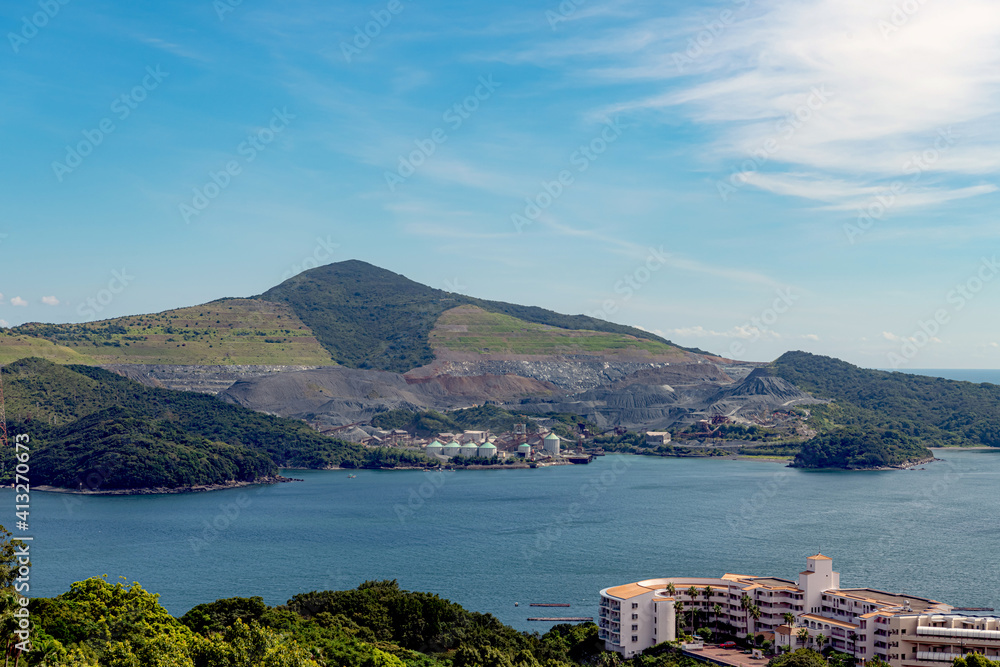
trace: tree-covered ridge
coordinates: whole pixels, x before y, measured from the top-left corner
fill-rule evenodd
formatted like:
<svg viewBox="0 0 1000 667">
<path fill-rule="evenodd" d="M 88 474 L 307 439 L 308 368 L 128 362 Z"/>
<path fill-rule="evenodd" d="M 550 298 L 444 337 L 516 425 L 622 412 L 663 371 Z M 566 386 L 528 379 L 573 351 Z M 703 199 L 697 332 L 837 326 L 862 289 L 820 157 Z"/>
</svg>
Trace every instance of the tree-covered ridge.
<svg viewBox="0 0 1000 667">
<path fill-rule="evenodd" d="M 222 484 L 233 481 L 250 482 L 278 475 L 278 467 L 266 453 L 243 446 L 212 441 L 202 436 L 189 434 L 169 420 L 141 418 L 134 410 L 116 407 L 95 412 L 68 425 L 49 430 L 44 439 L 46 445 L 38 450 L 33 459 L 32 475 L 45 484 L 65 488 L 76 488 L 81 485 L 108 490 L 147 488 L 170 488 Z"/>
<path fill-rule="evenodd" d="M 293 277 L 257 297 L 269 301 L 288 304 L 299 318 L 307 325 L 336 362 L 349 367 L 404 372 L 431 362 L 435 358 L 427 337 L 444 311 L 462 305 L 475 305 L 487 311 L 512 316 L 528 322 L 575 330 L 587 330 L 623 334 L 676 347 L 668 341 L 648 332 L 584 316 L 563 315 L 545 309 L 477 299 L 429 287 L 408 279 L 403 276 L 357 260 L 351 260 L 315 268 Z"/>
<path fill-rule="evenodd" d="M 29 606 L 34 623 L 34 651 L 20 655 L 20 665 L 116 667 L 570 667 L 607 663 L 595 624 L 558 625 L 543 636 L 518 632 L 487 614 L 474 613 L 435 595 L 402 591 L 394 581 L 366 582 L 353 591 L 315 592 L 296 596 L 285 605 L 271 608 L 258 597 L 225 599 L 195 607 L 179 619 L 171 617 L 158 602 L 158 596 L 145 591 L 138 583 L 110 583 L 99 577 L 74 584 L 70 591 L 56 597 L 33 599 Z M 635 663 L 644 667 L 667 667 L 682 664 L 674 655 Z M 10 600 L 0 599 L 3 614 L 11 611 Z"/>
<path fill-rule="evenodd" d="M 426 462 L 420 454 L 397 450 L 379 451 L 322 436 L 299 421 L 268 415 L 221 401 L 210 395 L 149 387 L 99 368 L 84 366 L 61 366 L 39 359 L 23 359 L 2 368 L 10 427 L 31 434 L 33 446 L 33 482 L 75 489 L 82 484 L 92 488 L 90 480 L 98 479 L 100 490 L 201 485 L 235 481 L 251 481 L 274 474 L 278 467 L 324 468 L 329 467 L 389 467 Z M 0 453 L 4 461 L 12 457 L 11 451 Z"/>
<path fill-rule="evenodd" d="M 806 442 L 795 456 L 794 463 L 796 467 L 817 468 L 874 469 L 907 465 L 932 458 L 932 452 L 914 438 L 891 430 L 871 431 L 850 428 L 819 435 Z"/>
<path fill-rule="evenodd" d="M 810 406 L 810 421 L 819 434 L 805 443 L 794 464 L 803 467 L 851 467 L 858 468 L 892 466 L 932 457 L 927 447 L 980 445 L 1000 447 L 1000 386 L 986 383 L 978 384 L 910 374 L 863 369 L 838 359 L 801 352 L 788 352 L 771 364 L 771 371 L 819 398 L 832 399 L 828 405 Z"/>
<path fill-rule="evenodd" d="M 1000 446 L 1000 385 L 985 383 L 980 384 L 895 372 L 867 370 L 837 359 L 800 352 L 788 352 L 772 364 L 773 371 L 816 397 L 834 399 L 830 406 L 821 406 L 814 411 L 832 424 L 843 426 L 872 427 L 894 431 L 920 439 L 927 445 L 973 445 Z"/>
</svg>

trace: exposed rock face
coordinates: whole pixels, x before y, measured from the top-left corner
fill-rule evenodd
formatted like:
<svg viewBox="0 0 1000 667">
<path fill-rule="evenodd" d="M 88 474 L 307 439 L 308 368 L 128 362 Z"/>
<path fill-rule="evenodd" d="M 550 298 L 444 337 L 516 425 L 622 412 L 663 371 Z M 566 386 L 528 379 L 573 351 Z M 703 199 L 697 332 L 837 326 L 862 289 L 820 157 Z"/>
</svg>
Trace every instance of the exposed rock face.
<svg viewBox="0 0 1000 667">
<path fill-rule="evenodd" d="M 429 409 L 454 409 L 490 400 L 504 401 L 533 394 L 548 395 L 558 390 L 554 385 L 516 376 L 441 377 L 412 379 L 399 374 L 381 371 L 368 371 L 335 367 L 272 375 L 239 381 L 219 395 L 220 399 L 257 410 L 334 425 L 349 424 L 368 420 L 378 413 L 392 409 L 424 410 Z"/>
<path fill-rule="evenodd" d="M 747 417 L 794 405 L 818 402 L 759 365 L 700 363 L 656 363 L 576 355 L 569 357 L 440 361 L 405 374 L 339 367 L 118 365 L 106 367 L 148 385 L 218 394 L 220 399 L 256 410 L 336 426 L 366 422 L 379 413 L 390 409 L 427 410 L 448 410 L 493 401 L 527 413 L 569 412 L 579 414 L 603 427 L 668 428 L 710 415 Z"/>
<path fill-rule="evenodd" d="M 225 365 L 212 365 L 208 366 L 194 365 L 122 364 L 110 364 L 101 367 L 148 386 L 213 394 L 225 391 L 237 380 L 266 376 L 284 372 L 302 371 L 318 367 L 310 366 Z"/>
<path fill-rule="evenodd" d="M 720 389 L 710 400 L 712 411 L 718 414 L 726 414 L 733 409 L 740 410 L 756 409 L 772 410 L 797 404 L 810 404 L 823 402 L 812 398 L 784 379 L 771 375 L 767 368 L 757 368 L 742 381 L 731 386 Z"/>
<path fill-rule="evenodd" d="M 651 362 L 638 359 L 626 359 L 588 355 L 567 355 L 544 357 L 526 356 L 500 358 L 494 357 L 478 360 L 439 360 L 427 366 L 408 372 L 407 377 L 450 375 L 450 376 L 513 375 L 534 379 L 551 384 L 566 392 L 579 392 L 616 383 L 643 371 L 661 372 L 668 376 L 675 377 L 691 367 L 702 367 L 699 372 L 720 382 L 732 381 L 713 364 Z"/>
</svg>

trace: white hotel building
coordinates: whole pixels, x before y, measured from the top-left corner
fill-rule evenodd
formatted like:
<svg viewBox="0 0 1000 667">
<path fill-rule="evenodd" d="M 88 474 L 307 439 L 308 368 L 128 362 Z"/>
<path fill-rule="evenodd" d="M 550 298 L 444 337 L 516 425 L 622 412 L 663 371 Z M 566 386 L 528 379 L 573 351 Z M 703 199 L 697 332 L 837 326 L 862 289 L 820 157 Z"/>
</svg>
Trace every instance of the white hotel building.
<svg viewBox="0 0 1000 667">
<path fill-rule="evenodd" d="M 717 578 L 668 578 L 647 580 L 601 590 L 598 624 L 606 649 L 631 657 L 656 644 L 676 639 L 676 602 L 682 602 L 685 609 L 698 608 L 703 626 L 712 627 L 716 619 L 713 609 L 717 603 L 721 609 L 716 622 L 732 624 L 741 636 L 749 632 L 773 636 L 775 645 L 792 650 L 806 646 L 818 648 L 814 639 L 821 635 L 832 649 L 854 655 L 861 663 L 876 656 L 896 667 L 949 667 L 953 658 L 977 651 L 992 660 L 1000 660 L 1000 617 L 954 614 L 952 606 L 929 599 L 899 595 L 866 588 L 841 589 L 830 558 L 819 554 L 808 558 L 806 570 L 800 573 L 797 580 L 730 574 Z M 744 594 L 762 611 L 756 622 L 740 605 Z M 693 585 L 699 592 L 692 600 L 687 591 Z M 785 614 L 795 616 L 792 624 L 786 624 Z M 807 633 L 810 637 L 806 642 L 798 635 Z M 707 586 L 711 588 L 710 597 L 703 594 Z M 668 585 L 673 584 L 674 594 L 669 594 Z"/>
</svg>

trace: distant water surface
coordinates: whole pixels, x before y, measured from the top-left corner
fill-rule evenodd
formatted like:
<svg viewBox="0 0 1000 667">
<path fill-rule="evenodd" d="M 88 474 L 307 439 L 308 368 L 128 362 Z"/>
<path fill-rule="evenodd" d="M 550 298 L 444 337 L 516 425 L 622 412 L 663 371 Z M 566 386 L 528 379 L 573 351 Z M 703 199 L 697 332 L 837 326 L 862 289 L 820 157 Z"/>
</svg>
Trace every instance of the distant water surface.
<svg viewBox="0 0 1000 667">
<path fill-rule="evenodd" d="M 161 601 L 173 614 L 221 597 L 261 595 L 270 604 L 282 603 L 295 593 L 321 589 L 346 589 L 370 579 L 397 579 L 405 589 L 431 591 L 522 629 L 546 630 L 548 624 L 526 622 L 528 616 L 594 616 L 600 588 L 655 576 L 715 576 L 730 572 L 795 578 L 808 556 L 820 551 L 832 557 L 845 586 L 868 586 L 938 599 L 960 606 L 1000 606 L 1000 572 L 993 557 L 1000 539 L 1000 455 L 994 452 L 938 450 L 943 461 L 926 465 L 924 470 L 872 472 L 805 472 L 772 462 L 606 456 L 587 466 L 480 472 L 359 471 L 353 480 L 343 471 L 294 471 L 304 482 L 200 494 L 121 497 L 84 497 L 34 492 L 32 499 L 33 567 L 32 595 L 56 595 L 75 581 L 94 575 L 125 576 L 162 595 Z M 13 517 L 14 495 L 3 489 L 0 499 Z M 529 608 L 531 602 L 572 604 L 571 608 Z"/>
<path fill-rule="evenodd" d="M 912 374 L 923 375 L 961 381 L 965 381 L 977 383 L 984 383 L 1000 384 L 1000 369 L 901 369 L 899 371 Z"/>
</svg>

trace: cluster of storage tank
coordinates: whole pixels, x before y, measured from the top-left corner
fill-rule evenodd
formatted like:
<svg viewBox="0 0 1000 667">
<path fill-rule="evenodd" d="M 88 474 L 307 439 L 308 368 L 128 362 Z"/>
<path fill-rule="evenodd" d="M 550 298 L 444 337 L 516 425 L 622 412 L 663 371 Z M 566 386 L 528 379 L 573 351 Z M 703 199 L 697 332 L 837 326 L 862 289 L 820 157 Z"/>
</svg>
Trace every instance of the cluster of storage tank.
<svg viewBox="0 0 1000 667">
<path fill-rule="evenodd" d="M 459 456 L 469 458 L 492 458 L 497 456 L 497 450 L 496 446 L 488 442 L 481 445 L 472 442 L 461 444 L 455 441 L 443 444 L 436 439 L 427 445 L 425 452 L 429 455 L 441 455 L 448 458 Z"/>
</svg>

